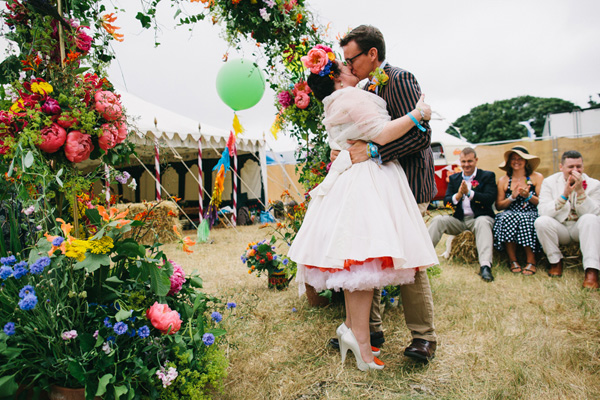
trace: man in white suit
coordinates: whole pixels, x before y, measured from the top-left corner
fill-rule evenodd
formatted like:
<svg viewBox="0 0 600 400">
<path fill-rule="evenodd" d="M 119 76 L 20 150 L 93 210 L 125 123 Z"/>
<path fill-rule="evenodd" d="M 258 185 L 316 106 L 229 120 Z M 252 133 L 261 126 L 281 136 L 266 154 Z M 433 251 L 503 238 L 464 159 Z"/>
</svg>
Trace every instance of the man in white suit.
<svg viewBox="0 0 600 400">
<path fill-rule="evenodd" d="M 559 249 L 559 244 L 567 244 L 573 241 L 579 242 L 583 258 L 583 266 L 585 271 L 584 288 L 593 289 L 599 289 L 598 273 L 600 268 L 600 181 L 594 179 L 583 173 L 583 157 L 579 152 L 572 150 L 566 152 L 562 155 L 559 172 L 544 179 L 539 199 L 538 211 L 540 216 L 535 222 L 535 226 L 538 237 L 550 264 L 548 272 L 550 277 L 562 277 L 562 254 Z"/>
</svg>

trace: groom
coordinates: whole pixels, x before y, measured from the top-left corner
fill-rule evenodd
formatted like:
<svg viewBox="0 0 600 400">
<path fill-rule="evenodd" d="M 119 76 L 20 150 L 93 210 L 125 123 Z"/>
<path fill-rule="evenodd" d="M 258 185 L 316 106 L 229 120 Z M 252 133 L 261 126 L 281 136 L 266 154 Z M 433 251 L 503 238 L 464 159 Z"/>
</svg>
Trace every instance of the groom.
<svg viewBox="0 0 600 400">
<path fill-rule="evenodd" d="M 413 110 L 421 94 L 420 87 L 415 77 L 408 71 L 389 65 L 386 59 L 385 41 L 381 32 L 373 26 L 362 25 L 349 32 L 340 42 L 346 63 L 354 75 L 360 79 L 371 78 L 371 74 L 380 77 L 380 82 L 369 81 L 364 88 L 373 91 L 387 102 L 387 109 L 392 119 L 401 117 Z M 379 148 L 374 143 L 370 144 L 370 155 L 376 157 L 375 150 L 379 153 L 383 162 L 398 159 L 406 174 L 410 186 L 422 214 L 426 212 L 427 206 L 437 193 L 434 177 L 434 164 L 431 146 L 431 129 L 427 121 L 420 121 L 421 125 L 426 128 L 424 133 L 416 127 L 399 139 Z M 433 319 L 434 315 L 431 289 L 426 271 L 417 271 L 414 284 L 401 286 L 401 294 L 406 324 L 412 335 L 412 342 L 405 350 L 404 355 L 425 363 L 434 357 L 436 348 L 436 337 Z M 380 298 L 380 291 L 375 289 L 370 319 L 372 346 L 380 345 L 385 341 L 381 325 Z M 367 160 L 367 142 L 355 141 L 349 150 L 353 164 Z M 380 67 L 389 78 L 386 84 L 382 84 L 381 74 L 376 71 Z"/>
</svg>

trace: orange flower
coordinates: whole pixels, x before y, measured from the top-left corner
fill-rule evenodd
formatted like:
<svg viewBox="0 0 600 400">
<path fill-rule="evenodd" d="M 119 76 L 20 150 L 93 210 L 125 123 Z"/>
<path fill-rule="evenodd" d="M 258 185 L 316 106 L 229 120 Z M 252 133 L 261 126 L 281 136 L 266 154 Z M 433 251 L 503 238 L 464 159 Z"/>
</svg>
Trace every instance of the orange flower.
<svg viewBox="0 0 600 400">
<path fill-rule="evenodd" d="M 113 221 L 117 222 L 116 228 L 118 229 L 132 222 L 131 220 L 124 219 L 127 215 L 129 211 L 126 210 L 118 214 L 118 209 L 112 206 L 109 210 L 108 214 L 104 206 L 98 206 L 97 209 L 99 213 L 102 217 L 105 222 L 113 222 Z"/>
<path fill-rule="evenodd" d="M 78 52 L 69 51 L 68 55 L 67 56 L 67 62 L 73 62 L 77 60 L 81 54 Z"/>
<path fill-rule="evenodd" d="M 194 241 L 188 237 L 184 237 L 186 238 L 183 238 L 183 251 L 184 251 L 189 254 L 193 253 L 193 251 L 191 247 L 195 245 L 196 244 L 195 241 Z"/>
<path fill-rule="evenodd" d="M 296 17 L 296 24 L 300 24 L 302 21 L 303 17 L 301 13 L 298 13 Z"/>
<path fill-rule="evenodd" d="M 177 217 L 177 214 L 174 212 L 170 210 L 168 213 L 168 216 L 175 217 Z"/>
<path fill-rule="evenodd" d="M 115 21 L 117 17 L 113 14 L 115 13 L 109 13 L 111 14 L 106 14 L 100 18 L 102 22 L 101 24 L 104 29 L 116 40 L 122 42 L 125 35 L 116 33 L 116 29 L 117 30 L 122 28 L 109 24 Z"/>
</svg>

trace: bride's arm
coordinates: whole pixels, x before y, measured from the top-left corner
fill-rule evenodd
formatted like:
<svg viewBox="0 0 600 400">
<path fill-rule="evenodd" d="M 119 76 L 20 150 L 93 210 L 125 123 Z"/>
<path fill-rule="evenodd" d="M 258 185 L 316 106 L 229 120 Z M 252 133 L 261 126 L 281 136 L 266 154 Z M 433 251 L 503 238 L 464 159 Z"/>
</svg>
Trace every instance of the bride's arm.
<svg viewBox="0 0 600 400">
<path fill-rule="evenodd" d="M 384 145 L 397 139 L 403 136 L 413 128 L 415 124 L 411 118 L 406 114 L 405 116 L 398 118 L 387 123 L 380 134 L 373 138 L 371 141 L 380 145 Z M 410 112 L 416 121 L 419 121 L 423 118 L 419 109 L 423 111 L 425 120 L 429 120 L 431 117 L 431 107 L 424 102 L 424 95 L 421 95 L 418 103 L 416 104 L 415 109 Z"/>
</svg>

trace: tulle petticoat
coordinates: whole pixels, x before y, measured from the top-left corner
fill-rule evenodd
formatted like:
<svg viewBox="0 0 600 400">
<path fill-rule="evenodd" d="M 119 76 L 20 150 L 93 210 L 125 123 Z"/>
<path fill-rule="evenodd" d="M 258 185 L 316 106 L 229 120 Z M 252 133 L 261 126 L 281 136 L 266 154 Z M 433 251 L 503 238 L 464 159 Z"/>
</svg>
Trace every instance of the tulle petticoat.
<svg viewBox="0 0 600 400">
<path fill-rule="evenodd" d="M 332 272 L 299 264 L 296 277 L 300 296 L 305 292 L 305 283 L 312 285 L 318 292 L 327 289 L 337 291 L 343 289 L 351 291 L 364 290 L 379 288 L 389 285 L 399 285 L 410 284 L 414 282 L 416 272 L 417 268 L 404 268 L 398 269 L 382 267 L 382 259 L 373 259 L 360 264 L 355 264 L 346 269 L 342 269 Z"/>
</svg>

